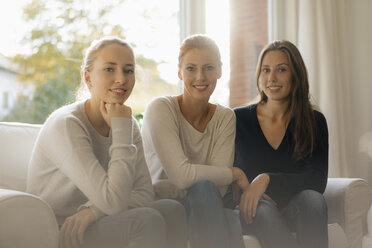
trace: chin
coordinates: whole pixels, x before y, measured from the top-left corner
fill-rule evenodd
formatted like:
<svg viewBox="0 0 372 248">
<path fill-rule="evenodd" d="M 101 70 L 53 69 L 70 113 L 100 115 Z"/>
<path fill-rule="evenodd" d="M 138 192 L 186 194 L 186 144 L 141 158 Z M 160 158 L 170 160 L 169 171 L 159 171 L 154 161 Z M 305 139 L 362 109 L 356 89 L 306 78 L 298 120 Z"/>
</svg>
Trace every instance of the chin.
<svg viewBox="0 0 372 248">
<path fill-rule="evenodd" d="M 194 99 L 199 101 L 208 102 L 209 102 L 210 96 L 195 96 Z"/>
</svg>

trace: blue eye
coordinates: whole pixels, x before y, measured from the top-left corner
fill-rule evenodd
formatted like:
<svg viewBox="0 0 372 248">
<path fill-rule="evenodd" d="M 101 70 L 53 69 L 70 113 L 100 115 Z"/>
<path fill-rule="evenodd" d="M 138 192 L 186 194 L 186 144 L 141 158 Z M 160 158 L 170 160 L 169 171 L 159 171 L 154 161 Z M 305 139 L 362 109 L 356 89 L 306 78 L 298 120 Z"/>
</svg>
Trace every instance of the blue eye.
<svg viewBox="0 0 372 248">
<path fill-rule="evenodd" d="M 187 69 L 185 70 L 192 71 L 194 70 L 194 67 L 190 66 L 185 68 Z"/>
<path fill-rule="evenodd" d="M 130 69 L 126 70 L 124 70 L 124 73 L 127 74 L 133 74 L 134 72 L 134 70 Z"/>
<path fill-rule="evenodd" d="M 210 66 L 212 65 L 206 67 L 208 68 L 206 68 L 209 72 L 209 70 L 213 70 L 214 68 L 214 66 Z"/>
<path fill-rule="evenodd" d="M 267 73 L 267 72 L 271 71 L 267 68 L 263 68 L 262 71 L 263 72 Z"/>
<path fill-rule="evenodd" d="M 103 69 L 108 72 L 113 72 L 115 70 L 113 68 L 110 67 Z"/>
</svg>

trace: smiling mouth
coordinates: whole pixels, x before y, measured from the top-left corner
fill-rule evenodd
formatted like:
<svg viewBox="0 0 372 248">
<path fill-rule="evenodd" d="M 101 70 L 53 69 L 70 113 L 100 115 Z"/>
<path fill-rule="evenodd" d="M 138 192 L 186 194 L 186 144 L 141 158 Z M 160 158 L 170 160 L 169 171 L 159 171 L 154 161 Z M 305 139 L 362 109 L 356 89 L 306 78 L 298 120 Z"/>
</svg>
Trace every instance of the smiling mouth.
<svg viewBox="0 0 372 248">
<path fill-rule="evenodd" d="M 197 89 L 202 89 L 200 90 L 205 89 L 209 86 L 207 85 L 193 85 L 193 87 Z"/>
<path fill-rule="evenodd" d="M 269 86 L 268 89 L 273 90 L 277 90 L 283 88 L 280 86 Z"/>
<path fill-rule="evenodd" d="M 126 92 L 128 91 L 125 89 L 110 89 L 111 92 L 117 95 L 121 95 L 125 93 Z"/>
</svg>

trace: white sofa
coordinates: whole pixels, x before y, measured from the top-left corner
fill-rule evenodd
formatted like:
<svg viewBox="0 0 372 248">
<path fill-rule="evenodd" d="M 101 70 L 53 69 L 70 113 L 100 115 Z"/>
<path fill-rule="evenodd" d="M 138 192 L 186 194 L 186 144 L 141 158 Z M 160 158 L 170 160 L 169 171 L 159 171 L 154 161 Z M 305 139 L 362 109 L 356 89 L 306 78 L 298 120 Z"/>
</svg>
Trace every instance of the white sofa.
<svg viewBox="0 0 372 248">
<path fill-rule="evenodd" d="M 22 123 L 10 123 L 0 122 L 0 248 L 58 248 L 58 226 L 52 210 L 47 203 L 36 196 L 25 193 L 28 163 L 36 137 L 41 126 Z M 371 240 L 372 236 L 372 216 L 371 203 L 372 199 L 371 190 L 364 180 L 355 178 L 329 178 L 325 196 L 328 205 L 329 223 L 329 248 L 372 248 Z M 259 241 L 253 236 L 243 236 L 247 248 L 260 248 Z M 367 213 L 369 209 L 369 222 L 367 225 Z M 364 239 L 364 246 L 361 245 Z"/>
</svg>

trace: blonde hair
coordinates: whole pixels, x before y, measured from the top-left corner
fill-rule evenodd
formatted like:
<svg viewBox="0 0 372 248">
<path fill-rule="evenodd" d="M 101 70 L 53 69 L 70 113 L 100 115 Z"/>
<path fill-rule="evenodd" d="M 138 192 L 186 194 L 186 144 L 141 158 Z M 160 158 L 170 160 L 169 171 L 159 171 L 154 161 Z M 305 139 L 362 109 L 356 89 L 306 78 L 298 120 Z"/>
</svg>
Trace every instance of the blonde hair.
<svg viewBox="0 0 372 248">
<path fill-rule="evenodd" d="M 111 44 L 116 44 L 121 45 L 128 48 L 134 58 L 134 53 L 132 48 L 129 43 L 120 38 L 112 36 L 107 36 L 100 39 L 96 40 L 93 41 L 86 51 L 82 65 L 80 70 L 81 82 L 75 94 L 75 96 L 76 100 L 80 100 L 84 99 L 89 91 L 87 87 L 84 74 L 85 74 L 85 71 L 89 71 L 93 68 L 93 64 L 95 60 L 97 57 L 97 53 L 104 47 Z"/>
<path fill-rule="evenodd" d="M 205 35 L 200 34 L 196 34 L 188 37 L 183 41 L 180 48 L 178 60 L 179 60 L 179 68 L 183 57 L 189 50 L 194 49 L 207 49 L 214 53 L 217 57 L 220 66 L 222 66 L 221 57 L 219 49 L 217 45 L 214 40 L 209 37 Z"/>
</svg>

